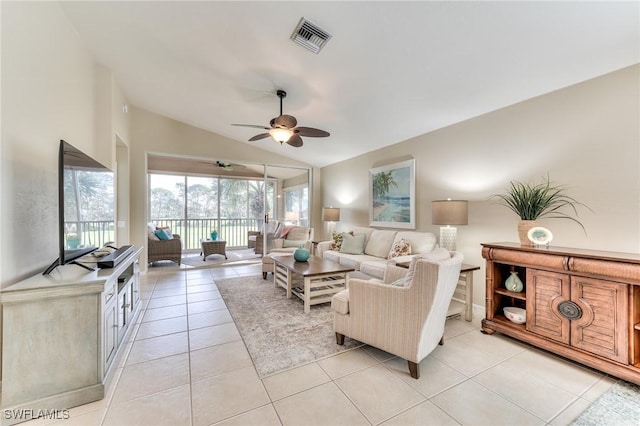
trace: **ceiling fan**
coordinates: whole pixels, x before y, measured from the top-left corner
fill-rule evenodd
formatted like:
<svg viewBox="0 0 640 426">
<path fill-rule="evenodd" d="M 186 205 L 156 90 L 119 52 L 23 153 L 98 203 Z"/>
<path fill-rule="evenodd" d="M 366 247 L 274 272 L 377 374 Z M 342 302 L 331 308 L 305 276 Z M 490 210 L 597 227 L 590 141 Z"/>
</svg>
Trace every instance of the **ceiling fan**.
<svg viewBox="0 0 640 426">
<path fill-rule="evenodd" d="M 263 129 L 269 131 L 266 133 L 262 133 L 252 137 L 248 141 L 256 141 L 270 136 L 281 144 L 286 143 L 295 147 L 301 147 L 303 144 L 302 136 L 309 137 L 327 137 L 331 135 L 323 130 L 307 127 L 298 127 L 296 118 L 290 115 L 283 115 L 283 100 L 286 96 L 285 90 L 277 90 L 276 94 L 280 99 L 280 115 L 270 120 L 270 127 L 258 125 L 238 124 L 231 124 L 234 126 L 239 126 Z"/>
<path fill-rule="evenodd" d="M 245 168 L 247 167 L 245 165 L 218 160 L 213 162 L 209 161 L 199 161 L 200 163 L 208 165 L 212 165 L 216 168 L 227 170 L 231 170 Z"/>
<path fill-rule="evenodd" d="M 239 164 L 222 161 L 215 161 L 217 162 L 213 163 L 215 167 L 216 167 L 228 170 L 232 170 L 235 168 L 245 168 L 246 166 Z"/>
</svg>

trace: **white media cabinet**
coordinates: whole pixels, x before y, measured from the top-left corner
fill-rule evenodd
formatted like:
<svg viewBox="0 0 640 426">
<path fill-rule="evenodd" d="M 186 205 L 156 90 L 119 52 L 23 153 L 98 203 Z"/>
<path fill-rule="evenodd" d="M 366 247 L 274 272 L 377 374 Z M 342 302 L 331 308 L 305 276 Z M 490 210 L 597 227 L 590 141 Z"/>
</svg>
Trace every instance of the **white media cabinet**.
<svg viewBox="0 0 640 426">
<path fill-rule="evenodd" d="M 7 425 L 29 420 L 6 413 L 37 413 L 42 411 L 63 410 L 79 405 L 102 399 L 111 370 L 115 370 L 114 361 L 140 311 L 139 259 L 141 248 L 134 248 L 130 255 L 113 268 L 89 271 L 77 265 L 58 266 L 48 275 L 35 276 L 3 289 L 0 295 L 2 306 L 2 390 L 1 396 L 2 423 Z"/>
</svg>

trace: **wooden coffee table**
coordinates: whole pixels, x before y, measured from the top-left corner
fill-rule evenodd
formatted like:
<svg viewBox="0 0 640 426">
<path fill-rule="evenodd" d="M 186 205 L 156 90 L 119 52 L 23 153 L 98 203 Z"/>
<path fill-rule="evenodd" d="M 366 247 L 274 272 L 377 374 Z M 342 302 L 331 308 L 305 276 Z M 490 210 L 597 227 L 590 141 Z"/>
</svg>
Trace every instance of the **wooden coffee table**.
<svg viewBox="0 0 640 426">
<path fill-rule="evenodd" d="M 201 242 L 202 253 L 203 257 L 203 261 L 205 261 L 207 256 L 214 254 L 219 254 L 224 255 L 225 259 L 227 259 L 226 250 L 226 240 L 220 240 L 202 239 Z"/>
<path fill-rule="evenodd" d="M 281 286 L 287 290 L 287 299 L 294 294 L 304 301 L 304 312 L 309 314 L 311 305 L 330 302 L 333 295 L 346 287 L 346 274 L 354 269 L 332 261 L 326 260 L 314 255 L 310 256 L 307 262 L 296 262 L 292 255 L 288 256 L 273 256 L 274 268 L 274 287 Z"/>
</svg>

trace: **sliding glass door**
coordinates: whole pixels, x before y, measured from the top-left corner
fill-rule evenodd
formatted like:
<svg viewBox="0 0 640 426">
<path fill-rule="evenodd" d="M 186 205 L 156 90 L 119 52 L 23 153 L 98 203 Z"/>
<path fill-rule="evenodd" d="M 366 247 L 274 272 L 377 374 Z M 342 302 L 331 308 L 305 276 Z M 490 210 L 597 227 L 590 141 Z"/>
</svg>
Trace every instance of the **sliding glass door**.
<svg viewBox="0 0 640 426">
<path fill-rule="evenodd" d="M 211 161 L 176 159 L 166 162 L 166 157 L 150 156 L 149 163 L 154 166 L 148 173 L 149 197 L 148 201 L 149 221 L 158 226 L 171 228 L 172 232 L 180 235 L 184 250 L 200 250 L 200 240 L 208 238 L 214 229 L 218 234 L 218 238 L 226 240 L 228 249 L 253 247 L 248 236 L 261 232 L 260 248 L 256 248 L 256 253 L 267 253 L 271 248 L 273 239 L 279 235 L 279 230 L 286 226 L 296 225 L 310 226 L 310 169 L 270 165 L 232 164 L 231 167 L 211 168 Z M 205 166 L 209 166 L 210 174 L 208 175 Z M 164 172 L 162 168 L 175 168 Z"/>
<path fill-rule="evenodd" d="M 268 232 L 264 232 L 263 247 L 263 253 L 268 253 L 272 247 L 272 241 L 279 236 L 279 231 L 286 226 L 310 226 L 310 188 L 311 174 L 309 169 L 271 165 L 265 165 L 265 182 L 271 182 L 272 197 L 266 197 L 265 210 L 265 218 L 268 224 L 265 228 Z"/>
<path fill-rule="evenodd" d="M 200 241 L 209 237 L 214 230 L 218 233 L 218 238 L 226 240 L 228 248 L 248 247 L 247 231 L 259 228 L 263 213 L 264 204 L 262 201 L 265 185 L 262 178 L 252 179 L 174 175 L 149 173 L 149 220 L 157 226 L 171 228 L 172 232 L 181 235 L 184 250 L 200 250 Z"/>
</svg>

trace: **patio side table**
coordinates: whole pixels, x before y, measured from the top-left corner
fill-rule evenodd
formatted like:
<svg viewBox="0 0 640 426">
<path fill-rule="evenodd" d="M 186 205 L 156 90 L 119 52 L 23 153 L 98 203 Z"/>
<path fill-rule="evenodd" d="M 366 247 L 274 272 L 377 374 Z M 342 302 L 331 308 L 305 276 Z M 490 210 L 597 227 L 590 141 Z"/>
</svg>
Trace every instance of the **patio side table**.
<svg viewBox="0 0 640 426">
<path fill-rule="evenodd" d="M 226 240 L 220 240 L 202 239 L 201 242 L 203 261 L 205 261 L 207 256 L 214 254 L 224 255 L 225 259 L 227 259 L 226 250 Z"/>
</svg>

